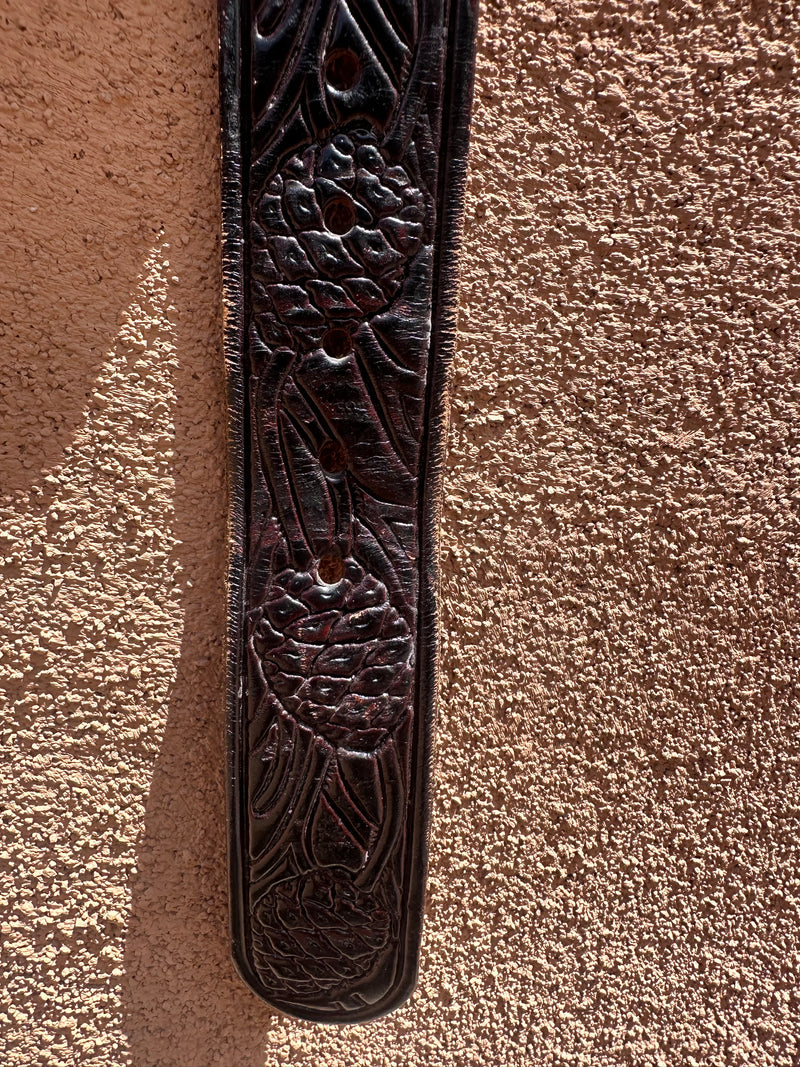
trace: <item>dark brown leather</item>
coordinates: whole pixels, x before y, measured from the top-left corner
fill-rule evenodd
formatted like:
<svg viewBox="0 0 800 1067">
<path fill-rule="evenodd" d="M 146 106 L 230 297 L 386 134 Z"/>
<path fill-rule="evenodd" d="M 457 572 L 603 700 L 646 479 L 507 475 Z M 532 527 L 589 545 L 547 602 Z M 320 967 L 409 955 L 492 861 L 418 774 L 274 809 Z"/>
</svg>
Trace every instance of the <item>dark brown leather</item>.
<svg viewBox="0 0 800 1067">
<path fill-rule="evenodd" d="M 283 1011 L 309 1019 L 357 1023 L 392 1009 L 409 995 L 416 979 L 426 866 L 430 750 L 436 657 L 435 540 L 447 373 L 453 342 L 455 244 L 461 206 L 472 76 L 475 10 L 469 0 L 267 0 L 263 3 L 223 0 L 220 7 L 226 356 L 230 402 L 231 520 L 229 664 L 231 871 L 234 958 L 252 990 Z"/>
</svg>

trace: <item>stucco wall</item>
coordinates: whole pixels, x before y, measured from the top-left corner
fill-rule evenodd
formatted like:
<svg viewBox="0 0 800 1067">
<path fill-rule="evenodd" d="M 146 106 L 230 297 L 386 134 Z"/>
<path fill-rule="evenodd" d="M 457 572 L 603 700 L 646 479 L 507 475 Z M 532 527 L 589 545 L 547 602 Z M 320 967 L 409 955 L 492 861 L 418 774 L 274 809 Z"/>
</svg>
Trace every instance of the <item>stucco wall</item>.
<svg viewBox="0 0 800 1067">
<path fill-rule="evenodd" d="M 10 1066 L 155 1067 L 577 1065 L 788 1065 L 800 1059 L 800 813 L 797 604 L 800 563 L 800 373 L 797 312 L 800 125 L 796 12 L 781 3 L 486 2 L 482 11 L 457 360 L 442 536 L 444 645 L 428 911 L 419 991 L 402 1011 L 368 1026 L 339 1030 L 287 1020 L 260 1004 L 235 977 L 228 957 L 223 786 L 224 400 L 219 339 L 215 24 L 212 0 L 5 0 L 0 15 L 3 258 L 0 321 L 3 788 L 2 941 L 6 1002 L 0 1013 L 2 1061 Z"/>
</svg>

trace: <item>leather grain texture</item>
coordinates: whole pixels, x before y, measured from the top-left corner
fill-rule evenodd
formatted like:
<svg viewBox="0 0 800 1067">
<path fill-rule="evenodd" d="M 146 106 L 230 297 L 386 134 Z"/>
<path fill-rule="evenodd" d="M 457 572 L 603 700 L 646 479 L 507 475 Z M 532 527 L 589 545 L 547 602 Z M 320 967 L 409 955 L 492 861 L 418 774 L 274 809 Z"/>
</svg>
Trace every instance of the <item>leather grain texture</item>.
<svg viewBox="0 0 800 1067">
<path fill-rule="evenodd" d="M 223 3 L 220 10 L 226 359 L 229 381 L 231 482 L 229 664 L 231 873 L 234 956 L 245 981 L 270 1004 L 301 1017 L 339 1022 L 364 1020 L 388 1011 L 407 997 L 415 984 L 423 908 L 429 798 L 428 774 L 436 661 L 435 536 L 447 375 L 452 344 L 456 238 L 461 205 L 472 75 L 475 10 L 463 0 L 313 0 L 307 3 Z"/>
</svg>

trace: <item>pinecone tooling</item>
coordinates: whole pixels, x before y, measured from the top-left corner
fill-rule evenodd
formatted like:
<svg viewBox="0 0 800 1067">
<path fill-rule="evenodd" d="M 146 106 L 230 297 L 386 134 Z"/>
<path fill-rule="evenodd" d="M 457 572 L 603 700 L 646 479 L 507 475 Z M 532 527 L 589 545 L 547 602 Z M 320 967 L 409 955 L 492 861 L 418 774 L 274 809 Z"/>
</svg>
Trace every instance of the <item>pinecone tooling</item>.
<svg viewBox="0 0 800 1067">
<path fill-rule="evenodd" d="M 407 623 L 390 603 L 386 586 L 351 558 L 341 562 L 342 575 L 335 582 L 320 581 L 319 574 L 285 569 L 273 579 L 272 589 L 252 632 L 252 644 L 268 685 L 286 712 L 334 746 L 372 752 L 398 723 L 408 705 L 413 673 L 413 640 Z"/>
<path fill-rule="evenodd" d="M 260 977 L 278 999 L 326 994 L 332 997 L 369 974 L 392 935 L 390 912 L 384 894 L 363 892 L 332 870 L 321 870 L 290 877 L 276 884 L 256 905 L 255 952 Z"/>
<path fill-rule="evenodd" d="M 253 225 L 253 260 L 255 308 L 265 344 L 294 348 L 298 341 L 307 349 L 319 346 L 336 348 L 336 337 L 324 337 L 329 330 L 346 330 L 387 307 L 400 288 L 407 266 L 424 239 L 425 204 L 423 194 L 415 187 L 403 166 L 388 166 L 371 131 L 357 128 L 293 157 L 269 183 L 258 204 Z"/>
</svg>

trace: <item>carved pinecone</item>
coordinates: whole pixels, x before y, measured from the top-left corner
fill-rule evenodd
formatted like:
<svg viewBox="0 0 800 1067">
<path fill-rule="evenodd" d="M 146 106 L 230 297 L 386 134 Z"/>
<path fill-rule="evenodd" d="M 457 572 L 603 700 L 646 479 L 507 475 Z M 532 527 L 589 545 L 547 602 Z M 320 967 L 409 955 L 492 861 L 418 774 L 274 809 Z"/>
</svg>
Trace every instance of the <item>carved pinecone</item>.
<svg viewBox="0 0 800 1067">
<path fill-rule="evenodd" d="M 319 346 L 330 327 L 347 328 L 386 308 L 398 292 L 409 263 L 424 239 L 425 200 L 402 166 L 388 166 L 371 131 L 353 130 L 293 157 L 270 182 L 254 209 L 253 240 L 254 306 L 265 343 L 294 348 L 297 341 L 307 350 Z"/>
<path fill-rule="evenodd" d="M 317 574 L 285 569 L 274 578 L 270 593 L 253 627 L 251 641 L 268 685 L 285 710 L 332 745 L 372 752 L 400 720 L 409 703 L 412 678 L 413 644 L 409 626 L 390 602 L 386 586 L 353 559 L 341 561 L 343 576 L 336 582 L 322 582 Z"/>
<path fill-rule="evenodd" d="M 380 889 L 371 894 L 353 886 L 351 878 L 332 869 L 322 869 L 291 877 L 275 884 L 255 905 L 253 913 L 253 946 L 255 967 L 265 986 L 280 1000 L 305 999 L 322 994 L 328 999 L 335 998 L 338 988 L 348 989 L 357 981 L 368 976 L 390 939 L 390 913 Z"/>
</svg>

